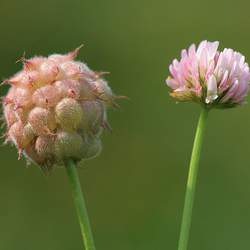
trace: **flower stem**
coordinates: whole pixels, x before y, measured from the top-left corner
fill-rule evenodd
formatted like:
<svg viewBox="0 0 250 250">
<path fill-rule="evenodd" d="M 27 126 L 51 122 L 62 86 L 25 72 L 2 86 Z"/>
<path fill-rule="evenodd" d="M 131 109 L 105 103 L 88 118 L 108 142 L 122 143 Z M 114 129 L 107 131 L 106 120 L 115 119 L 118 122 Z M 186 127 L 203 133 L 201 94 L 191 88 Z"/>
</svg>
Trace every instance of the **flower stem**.
<svg viewBox="0 0 250 250">
<path fill-rule="evenodd" d="M 71 183 L 72 192 L 74 201 L 76 208 L 80 226 L 84 244 L 86 250 L 95 250 L 95 247 L 93 238 L 91 230 L 90 223 L 88 217 L 87 210 L 82 191 L 77 171 L 75 164 L 72 160 L 69 160 L 66 165 L 66 168 L 70 183 Z"/>
<path fill-rule="evenodd" d="M 201 149 L 204 137 L 204 132 L 205 130 L 208 113 L 209 109 L 203 108 L 201 112 L 197 127 L 196 133 L 194 141 L 189 170 L 188 178 L 186 188 L 185 200 L 184 205 L 182 221 L 180 234 L 178 250 L 187 250 L 189 235 L 191 224 L 193 204 L 194 202 L 195 190 L 196 186 L 199 163 L 201 153 Z"/>
</svg>

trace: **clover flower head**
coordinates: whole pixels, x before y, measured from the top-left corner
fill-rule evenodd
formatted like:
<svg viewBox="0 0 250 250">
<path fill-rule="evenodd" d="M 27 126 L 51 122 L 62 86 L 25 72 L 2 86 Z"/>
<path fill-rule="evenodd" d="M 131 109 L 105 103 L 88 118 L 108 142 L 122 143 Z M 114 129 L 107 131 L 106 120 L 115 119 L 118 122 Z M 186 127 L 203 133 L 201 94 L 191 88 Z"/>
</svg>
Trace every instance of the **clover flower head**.
<svg viewBox="0 0 250 250">
<path fill-rule="evenodd" d="M 222 51 L 218 51 L 219 42 L 214 42 L 202 41 L 197 48 L 193 43 L 188 50 L 182 50 L 180 62 L 175 58 L 169 68 L 171 75 L 167 78 L 166 83 L 172 90 L 170 95 L 180 101 L 194 101 L 206 106 L 206 107 L 227 108 L 236 106 L 244 103 L 249 90 L 250 73 L 248 64 L 245 62 L 245 58 L 242 54 L 231 49 L 226 48 Z"/>
</svg>

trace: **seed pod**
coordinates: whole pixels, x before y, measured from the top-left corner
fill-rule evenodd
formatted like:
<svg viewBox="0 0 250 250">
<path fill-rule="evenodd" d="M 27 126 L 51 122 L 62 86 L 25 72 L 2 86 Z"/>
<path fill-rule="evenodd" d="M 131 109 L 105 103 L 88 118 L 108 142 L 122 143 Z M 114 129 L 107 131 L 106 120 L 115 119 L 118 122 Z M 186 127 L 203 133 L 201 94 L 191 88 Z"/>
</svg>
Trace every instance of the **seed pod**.
<svg viewBox="0 0 250 250">
<path fill-rule="evenodd" d="M 81 95 L 81 85 L 79 81 L 73 80 L 67 79 L 69 80 L 66 80 L 56 81 L 54 85 L 57 91 L 58 95 L 59 96 L 63 98 L 69 97 L 72 98 L 76 99 L 80 99 Z"/>
<path fill-rule="evenodd" d="M 22 144 L 23 148 L 26 148 L 32 141 L 35 137 L 35 134 L 33 129 L 29 123 L 27 123 L 23 128 L 23 135 Z"/>
<path fill-rule="evenodd" d="M 68 159 L 80 160 L 82 157 L 82 152 L 84 147 L 84 143 L 82 138 L 78 133 L 74 132 L 71 132 L 61 131 L 57 133 L 57 136 L 55 140 L 55 153 L 56 159 L 59 163 Z"/>
<path fill-rule="evenodd" d="M 45 163 L 45 159 L 40 157 L 39 156 L 36 151 L 35 149 L 35 145 L 34 144 L 30 144 L 24 151 L 24 154 L 28 161 L 29 162 L 34 163 L 40 166 L 43 166 Z"/>
<path fill-rule="evenodd" d="M 38 107 L 35 107 L 35 108 L 31 110 L 28 119 L 28 121 L 33 129 L 35 133 L 35 134 L 40 135 L 52 133 L 52 132 L 56 127 L 56 123 L 55 118 L 53 112 L 50 111 L 46 109 Z"/>
<path fill-rule="evenodd" d="M 95 137 L 87 137 L 89 138 L 85 138 L 85 145 L 86 145 L 83 152 L 82 151 L 83 156 L 82 158 L 86 160 L 88 160 L 97 157 L 100 153 L 102 149 L 102 145 L 101 140 Z"/>
<path fill-rule="evenodd" d="M 102 126 L 104 121 L 105 113 L 105 108 L 102 102 L 100 101 L 83 101 L 81 103 L 83 111 L 83 115 L 81 123 L 81 127 L 83 128 L 85 132 L 91 133 L 95 135 L 98 134 L 99 131 L 102 130 Z"/>
<path fill-rule="evenodd" d="M 22 122 L 20 120 L 16 122 L 10 127 L 10 128 L 8 132 L 8 135 L 9 137 L 12 141 L 16 145 L 18 149 L 22 148 L 23 131 L 24 126 Z"/>
<path fill-rule="evenodd" d="M 41 78 L 42 78 L 43 82 L 47 83 L 51 83 L 55 81 L 56 80 L 58 75 L 59 75 L 59 68 L 56 63 L 52 62 L 54 61 L 46 60 L 48 61 L 44 61 L 40 66 L 40 70 L 39 70 Z"/>
<path fill-rule="evenodd" d="M 71 98 L 65 98 L 59 102 L 56 107 L 55 111 L 56 115 L 56 119 L 59 124 L 64 130 L 69 131 L 76 131 L 79 127 L 83 116 L 83 112 L 80 104 L 75 100 Z"/>
<path fill-rule="evenodd" d="M 45 108 L 52 107 L 56 106 L 61 97 L 58 92 L 58 89 L 53 85 L 47 85 L 38 89 L 33 93 L 32 100 L 33 102 L 36 106 Z"/>
<path fill-rule="evenodd" d="M 38 156 L 42 159 L 46 159 L 53 158 L 55 151 L 54 146 L 55 136 L 47 135 L 40 135 L 36 140 L 35 145 L 35 149 Z"/>
<path fill-rule="evenodd" d="M 114 98 L 114 96 L 111 89 L 108 85 L 107 82 L 101 79 L 98 79 L 92 83 L 92 87 L 98 98 L 103 101 L 109 106 L 112 106 Z"/>
<path fill-rule="evenodd" d="M 17 120 L 17 118 L 15 114 L 14 108 L 14 104 L 10 104 L 12 103 L 8 104 L 5 107 L 4 111 L 4 115 L 7 125 L 8 128 L 12 126 Z"/>
</svg>

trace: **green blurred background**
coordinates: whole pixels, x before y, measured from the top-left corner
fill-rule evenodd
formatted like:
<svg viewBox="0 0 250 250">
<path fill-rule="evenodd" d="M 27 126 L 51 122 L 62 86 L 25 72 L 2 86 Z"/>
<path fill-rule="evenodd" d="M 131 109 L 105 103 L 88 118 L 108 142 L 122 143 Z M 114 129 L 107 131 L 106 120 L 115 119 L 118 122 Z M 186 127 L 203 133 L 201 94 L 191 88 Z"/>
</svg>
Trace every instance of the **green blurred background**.
<svg viewBox="0 0 250 250">
<path fill-rule="evenodd" d="M 250 58 L 250 2 L 241 0 L 235 1 L 204 1 L 128 0 L 124 1 L 112 0 L 98 1 L 70 0 L 0 0 L 0 75 L 3 80 L 20 69 L 21 64 L 15 64 L 15 60 L 26 50 L 27 56 L 46 55 L 56 52 L 63 53 L 71 50 L 84 43 L 79 59 L 86 61 L 92 69 L 112 72 L 107 78 L 115 93 L 129 96 L 131 100 L 121 102 L 121 110 L 109 112 L 109 119 L 114 130 L 113 134 L 105 134 L 103 138 L 104 149 L 99 158 L 87 162 L 80 170 L 80 177 L 86 198 L 98 250 L 150 250 L 177 249 L 177 244 L 189 161 L 193 138 L 200 107 L 193 104 L 176 104 L 168 95 L 168 90 L 164 83 L 168 73 L 168 66 L 174 57 L 179 57 L 181 49 L 205 39 L 221 41 L 221 47 L 231 47 L 241 52 Z M 193 250 L 250 250 L 250 104 L 240 108 L 223 111 L 214 110 L 210 115 L 201 164 L 189 248 Z M 50 177 L 45 177 L 36 166 L 26 168 L 24 160 L 18 161 L 15 149 L 8 146 L 0 148 L 0 250 L 61 250 L 82 249 L 81 237 L 68 183 L 64 169 L 56 169 Z M 1 88 L 1 96 L 7 89 Z"/>
</svg>

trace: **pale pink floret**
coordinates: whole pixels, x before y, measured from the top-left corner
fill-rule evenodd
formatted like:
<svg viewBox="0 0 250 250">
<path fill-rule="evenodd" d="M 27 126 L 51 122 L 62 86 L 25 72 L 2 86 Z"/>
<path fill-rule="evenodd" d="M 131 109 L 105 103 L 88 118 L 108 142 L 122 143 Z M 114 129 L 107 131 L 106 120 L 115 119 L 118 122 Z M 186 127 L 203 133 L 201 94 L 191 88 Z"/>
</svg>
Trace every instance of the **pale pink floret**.
<svg viewBox="0 0 250 250">
<path fill-rule="evenodd" d="M 167 85 L 173 90 L 171 95 L 179 100 L 184 101 L 192 100 L 203 103 L 210 106 L 215 105 L 219 107 L 233 106 L 244 102 L 249 90 L 250 73 L 248 64 L 245 61 L 245 57 L 241 54 L 230 49 L 224 49 L 222 52 L 218 51 L 219 42 L 214 42 L 202 41 L 199 45 L 197 49 L 194 44 L 190 46 L 188 50 L 182 50 L 180 62 L 175 58 L 169 68 L 171 75 L 166 81 Z"/>
</svg>

